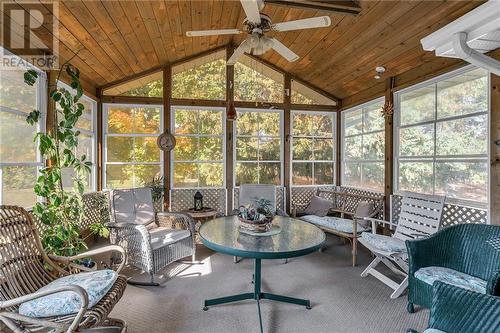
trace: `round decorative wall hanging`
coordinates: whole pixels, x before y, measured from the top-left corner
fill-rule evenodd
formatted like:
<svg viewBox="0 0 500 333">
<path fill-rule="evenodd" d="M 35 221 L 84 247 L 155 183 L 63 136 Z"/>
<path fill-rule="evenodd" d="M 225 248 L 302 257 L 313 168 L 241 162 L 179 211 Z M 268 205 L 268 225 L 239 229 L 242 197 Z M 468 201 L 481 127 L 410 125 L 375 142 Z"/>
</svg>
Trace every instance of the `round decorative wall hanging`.
<svg viewBox="0 0 500 333">
<path fill-rule="evenodd" d="M 161 134 L 160 134 L 157 139 L 157 144 L 160 149 L 164 151 L 170 151 L 174 148 L 176 144 L 176 140 L 174 136 L 170 133 L 169 132 L 165 132 Z"/>
</svg>

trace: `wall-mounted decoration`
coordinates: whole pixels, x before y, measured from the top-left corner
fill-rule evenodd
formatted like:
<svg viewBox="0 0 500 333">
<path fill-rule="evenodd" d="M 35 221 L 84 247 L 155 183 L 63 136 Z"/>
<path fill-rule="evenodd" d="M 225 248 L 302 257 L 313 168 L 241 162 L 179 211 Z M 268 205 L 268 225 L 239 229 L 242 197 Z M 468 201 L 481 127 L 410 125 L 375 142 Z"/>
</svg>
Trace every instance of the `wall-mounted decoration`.
<svg viewBox="0 0 500 333">
<path fill-rule="evenodd" d="M 388 101 L 387 100 L 382 108 L 381 113 L 381 115 L 385 118 L 392 117 L 394 110 L 392 102 Z"/>
<path fill-rule="evenodd" d="M 161 134 L 160 134 L 157 139 L 157 144 L 160 149 L 164 151 L 169 151 L 173 150 L 176 144 L 176 140 L 174 136 L 170 133 L 169 132 L 165 132 Z"/>
</svg>

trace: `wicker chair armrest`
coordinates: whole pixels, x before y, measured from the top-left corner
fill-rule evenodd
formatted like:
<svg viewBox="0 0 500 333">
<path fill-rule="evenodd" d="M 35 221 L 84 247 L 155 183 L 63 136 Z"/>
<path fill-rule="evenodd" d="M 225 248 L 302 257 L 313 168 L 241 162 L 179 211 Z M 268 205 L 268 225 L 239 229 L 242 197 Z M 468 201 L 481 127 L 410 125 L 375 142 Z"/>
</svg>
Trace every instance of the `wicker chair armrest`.
<svg viewBox="0 0 500 333">
<path fill-rule="evenodd" d="M 500 296 L 500 269 L 496 271 L 495 271 L 489 279 L 488 281 L 486 293 L 492 295 L 496 296 Z"/>
<path fill-rule="evenodd" d="M 157 222 L 160 227 L 166 227 L 170 228 L 175 229 L 179 228 L 179 224 L 181 228 L 191 231 L 191 235 L 195 235 L 195 227 L 196 223 L 192 217 L 187 214 L 175 212 L 162 212 L 157 214 Z"/>
<path fill-rule="evenodd" d="M 446 267 L 448 266 L 444 259 L 440 257 L 443 253 L 443 245 L 446 246 L 446 243 L 441 243 L 443 240 L 439 232 L 426 238 L 410 240 L 406 240 L 405 243 L 407 248 L 409 269 L 410 276 L 412 275 L 419 269 L 423 267 L 434 266 L 439 266 Z"/>
<path fill-rule="evenodd" d="M 146 227 L 146 226 L 138 224 L 130 223 L 110 223 L 106 225 L 107 227 L 114 230 L 121 238 L 125 239 L 129 239 L 133 238 L 134 242 L 132 243 L 150 244 L 151 237 Z M 142 246 L 141 244 L 141 248 L 145 248 Z M 147 249 L 151 247 L 146 247 Z"/>
<path fill-rule="evenodd" d="M 440 282 L 433 283 L 433 298 L 429 321 L 429 328 L 432 328 L 447 332 L 491 333 L 497 333 L 500 321 L 500 298 L 493 296 L 474 292 Z M 464 320 L 463 313 L 467 314 L 467 320 Z"/>
<path fill-rule="evenodd" d="M 116 270 L 117 273 L 120 273 L 124 266 L 126 262 L 127 258 L 125 250 L 121 246 L 115 245 L 109 245 L 104 247 L 103 247 L 81 253 L 77 255 L 69 257 L 52 255 L 49 255 L 50 259 L 57 262 L 68 265 L 72 262 L 76 260 L 82 259 L 94 256 L 98 254 L 102 254 L 112 252 L 120 252 L 122 259 L 120 264 Z"/>
<path fill-rule="evenodd" d="M 68 329 L 67 332 L 72 332 L 77 330 L 82 319 L 88 308 L 89 301 L 87 292 L 82 287 L 75 285 L 68 285 L 51 288 L 46 290 L 39 291 L 5 301 L 0 301 L 0 319 L 5 319 L 4 321 L 8 327 L 15 331 L 17 325 L 12 321 L 18 321 L 31 323 L 51 328 L 63 326 L 63 323 L 56 323 L 40 318 L 34 318 L 21 315 L 17 313 L 7 311 L 3 312 L 5 310 L 11 307 L 18 306 L 26 302 L 50 295 L 62 292 L 72 292 L 76 294 L 81 301 L 79 310 Z"/>
</svg>

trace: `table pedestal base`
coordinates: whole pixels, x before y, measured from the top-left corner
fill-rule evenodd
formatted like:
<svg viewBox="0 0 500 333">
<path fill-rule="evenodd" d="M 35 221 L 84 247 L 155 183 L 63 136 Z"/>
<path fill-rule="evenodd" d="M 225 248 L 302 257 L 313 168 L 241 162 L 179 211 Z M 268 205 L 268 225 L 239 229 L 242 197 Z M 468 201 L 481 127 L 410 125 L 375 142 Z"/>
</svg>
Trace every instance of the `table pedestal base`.
<svg viewBox="0 0 500 333">
<path fill-rule="evenodd" d="M 268 293 L 261 292 L 261 259 L 255 259 L 255 264 L 253 280 L 254 286 L 254 293 L 246 293 L 212 299 L 206 300 L 204 302 L 204 306 L 203 310 L 207 311 L 209 306 L 230 303 L 239 301 L 252 299 L 257 301 L 259 319 L 260 327 L 260 331 L 263 332 L 263 328 L 260 307 L 260 299 L 266 299 L 281 302 L 290 303 L 304 306 L 308 309 L 311 309 L 310 302 L 309 300 L 302 299 Z"/>
</svg>

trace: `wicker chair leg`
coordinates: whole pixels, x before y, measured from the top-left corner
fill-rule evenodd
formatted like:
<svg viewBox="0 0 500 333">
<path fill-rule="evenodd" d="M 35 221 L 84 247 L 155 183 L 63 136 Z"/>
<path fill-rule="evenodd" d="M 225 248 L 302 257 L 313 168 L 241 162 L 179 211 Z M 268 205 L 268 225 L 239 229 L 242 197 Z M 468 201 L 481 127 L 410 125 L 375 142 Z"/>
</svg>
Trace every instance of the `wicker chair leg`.
<svg viewBox="0 0 500 333">
<path fill-rule="evenodd" d="M 407 310 L 409 313 L 413 313 L 415 312 L 414 305 L 413 303 L 409 302 L 407 304 Z"/>
<path fill-rule="evenodd" d="M 129 280 L 126 282 L 131 285 L 144 286 L 160 286 L 160 284 L 154 281 L 154 275 L 151 271 L 150 276 L 150 282 L 135 281 Z"/>
</svg>

